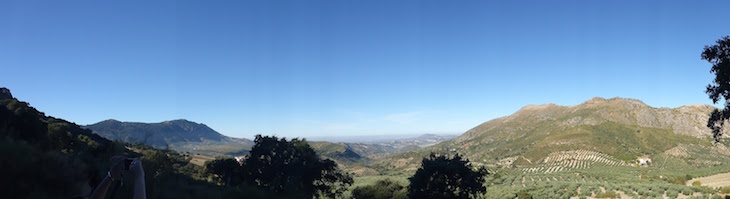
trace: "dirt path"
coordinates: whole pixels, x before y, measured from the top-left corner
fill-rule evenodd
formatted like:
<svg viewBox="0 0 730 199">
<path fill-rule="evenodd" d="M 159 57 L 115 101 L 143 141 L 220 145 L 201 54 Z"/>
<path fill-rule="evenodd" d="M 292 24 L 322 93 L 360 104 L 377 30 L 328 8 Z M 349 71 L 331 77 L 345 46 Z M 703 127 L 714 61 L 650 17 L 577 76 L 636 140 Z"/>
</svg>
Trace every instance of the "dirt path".
<svg viewBox="0 0 730 199">
<path fill-rule="evenodd" d="M 525 188 L 526 187 L 525 183 L 525 179 L 526 180 L 524 176 L 523 175 L 521 182 L 523 188 Z"/>
</svg>

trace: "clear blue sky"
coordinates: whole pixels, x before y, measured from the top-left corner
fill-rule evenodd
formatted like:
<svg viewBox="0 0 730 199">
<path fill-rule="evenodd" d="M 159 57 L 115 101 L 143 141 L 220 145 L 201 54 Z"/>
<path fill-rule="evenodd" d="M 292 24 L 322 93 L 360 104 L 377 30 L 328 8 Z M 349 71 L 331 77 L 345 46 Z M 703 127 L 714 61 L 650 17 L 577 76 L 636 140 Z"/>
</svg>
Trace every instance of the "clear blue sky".
<svg viewBox="0 0 730 199">
<path fill-rule="evenodd" d="M 485 121 L 510 114 L 527 104 L 555 103 L 561 105 L 575 105 L 596 96 L 637 98 L 654 107 L 675 107 L 687 104 L 711 103 L 703 89 L 711 80 L 710 65 L 700 59 L 701 48 L 730 33 L 727 11 L 730 1 L 406 1 L 393 0 L 375 1 L 265 1 L 261 0 L 169 1 L 46 1 L 0 1 L 0 86 L 8 87 L 16 97 L 51 115 L 82 124 L 89 124 L 111 118 L 123 121 L 154 122 L 183 118 L 206 124 L 225 135 L 250 138 L 257 133 L 283 136 L 374 135 L 432 133 L 461 133 Z"/>
</svg>

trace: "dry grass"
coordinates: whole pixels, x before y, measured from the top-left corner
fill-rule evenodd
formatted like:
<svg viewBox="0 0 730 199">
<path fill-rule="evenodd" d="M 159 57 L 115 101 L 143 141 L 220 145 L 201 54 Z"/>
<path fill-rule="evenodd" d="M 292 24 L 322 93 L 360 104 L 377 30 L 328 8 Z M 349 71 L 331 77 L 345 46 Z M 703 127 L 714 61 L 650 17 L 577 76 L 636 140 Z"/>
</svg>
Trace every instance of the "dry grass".
<svg viewBox="0 0 730 199">
<path fill-rule="evenodd" d="M 216 158 L 200 155 L 191 155 L 191 158 L 190 163 L 200 166 L 204 166 L 204 163 L 211 160 L 213 160 Z"/>
<path fill-rule="evenodd" d="M 698 178 L 693 179 L 686 182 L 687 187 L 688 186 L 692 186 L 692 184 L 696 181 L 700 181 L 703 187 L 704 186 L 715 188 L 721 187 L 730 186 L 730 173 L 720 173 L 722 174 L 718 174 L 710 176 Z"/>
</svg>

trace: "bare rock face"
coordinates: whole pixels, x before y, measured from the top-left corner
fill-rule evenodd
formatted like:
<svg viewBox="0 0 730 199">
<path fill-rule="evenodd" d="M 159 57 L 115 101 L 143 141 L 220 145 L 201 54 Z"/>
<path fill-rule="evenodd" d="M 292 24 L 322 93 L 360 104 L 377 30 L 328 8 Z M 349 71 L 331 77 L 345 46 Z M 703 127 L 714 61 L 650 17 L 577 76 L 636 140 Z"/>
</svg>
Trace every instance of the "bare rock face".
<svg viewBox="0 0 730 199">
<path fill-rule="evenodd" d="M 7 99 L 13 99 L 13 97 L 9 89 L 8 89 L 4 87 L 0 87 L 0 100 Z"/>
<path fill-rule="evenodd" d="M 599 122 L 604 121 L 608 121 L 621 124 L 634 125 L 644 127 L 666 129 L 672 129 L 676 134 L 687 135 L 697 137 L 709 136 L 711 132 L 705 125 L 710 113 L 714 108 L 709 105 L 689 105 L 676 108 L 657 108 L 651 107 L 638 100 L 633 99 L 615 98 L 604 100 L 594 98 L 585 103 L 576 106 L 568 107 L 573 112 L 585 111 L 588 110 L 590 116 Z M 594 120 L 593 125 L 596 125 Z"/>
</svg>

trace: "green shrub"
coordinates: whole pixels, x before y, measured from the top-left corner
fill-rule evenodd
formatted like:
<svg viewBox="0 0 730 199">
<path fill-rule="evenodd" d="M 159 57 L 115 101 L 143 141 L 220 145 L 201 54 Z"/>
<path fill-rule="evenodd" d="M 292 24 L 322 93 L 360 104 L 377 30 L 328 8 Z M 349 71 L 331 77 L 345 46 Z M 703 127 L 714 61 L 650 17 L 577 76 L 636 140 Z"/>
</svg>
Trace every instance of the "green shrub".
<svg viewBox="0 0 730 199">
<path fill-rule="evenodd" d="M 684 187 L 686 188 L 682 189 L 681 193 L 684 195 L 688 196 L 693 194 L 693 191 L 688 187 Z"/>
<path fill-rule="evenodd" d="M 385 179 L 380 181 L 379 181 L 372 185 L 363 186 L 355 188 L 352 192 L 352 198 L 357 199 L 397 199 L 407 199 L 407 191 L 406 187 L 397 183 L 389 179 Z"/>
<path fill-rule="evenodd" d="M 696 181 L 692 183 L 692 186 L 699 187 L 703 186 L 701 185 L 703 184 L 699 181 Z"/>
<path fill-rule="evenodd" d="M 667 191 L 666 194 L 668 197 L 672 199 L 677 198 L 679 193 L 677 191 L 673 190 L 672 191 L 671 189 Z"/>
</svg>

